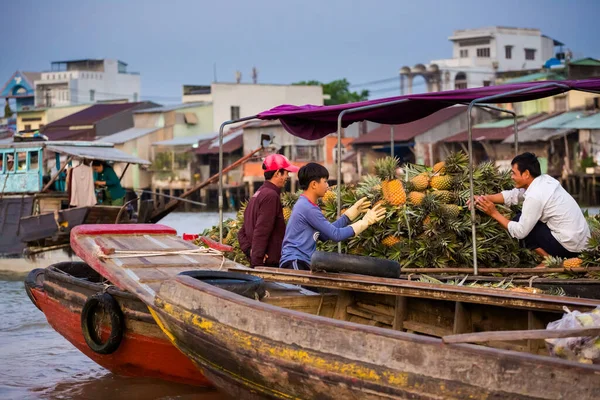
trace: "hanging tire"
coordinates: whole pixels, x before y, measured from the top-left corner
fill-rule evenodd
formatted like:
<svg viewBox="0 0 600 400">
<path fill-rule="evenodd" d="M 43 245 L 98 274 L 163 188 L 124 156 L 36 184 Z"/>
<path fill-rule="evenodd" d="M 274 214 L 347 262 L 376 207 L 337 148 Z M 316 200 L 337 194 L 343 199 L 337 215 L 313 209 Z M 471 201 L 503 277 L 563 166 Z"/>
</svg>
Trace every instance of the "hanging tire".
<svg viewBox="0 0 600 400">
<path fill-rule="evenodd" d="M 230 272 L 208 271 L 186 271 L 179 274 L 188 276 L 206 283 L 251 299 L 259 299 L 265 296 L 264 282 L 262 278 L 251 275 Z"/>
<path fill-rule="evenodd" d="M 123 338 L 124 326 L 124 317 L 117 302 L 114 297 L 107 293 L 97 293 L 87 299 L 82 311 L 81 318 L 81 327 L 84 338 L 88 346 L 95 352 L 101 354 L 111 354 L 117 350 Z M 94 325 L 94 316 L 100 307 L 110 316 L 110 333 L 108 338 L 104 344 L 96 331 Z"/>
<path fill-rule="evenodd" d="M 32 288 L 43 288 L 43 278 L 45 269 L 41 268 L 37 268 L 29 272 L 27 276 L 24 281 L 24 285 L 26 293 L 32 303 L 41 311 L 41 309 L 38 304 L 32 292 Z"/>
</svg>

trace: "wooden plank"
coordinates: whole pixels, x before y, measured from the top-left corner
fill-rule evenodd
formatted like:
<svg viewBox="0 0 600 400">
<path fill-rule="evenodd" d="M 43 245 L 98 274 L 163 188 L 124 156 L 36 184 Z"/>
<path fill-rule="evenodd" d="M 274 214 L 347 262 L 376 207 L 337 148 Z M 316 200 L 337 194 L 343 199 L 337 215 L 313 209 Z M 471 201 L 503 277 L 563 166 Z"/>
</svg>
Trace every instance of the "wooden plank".
<svg viewBox="0 0 600 400">
<path fill-rule="evenodd" d="M 413 321 L 405 321 L 403 324 L 404 329 L 415 332 L 426 334 L 431 336 L 442 337 L 446 336 L 451 334 L 452 330 L 441 327 Z"/>
<path fill-rule="evenodd" d="M 579 267 L 575 268 L 541 268 L 537 269 L 531 268 L 478 268 L 478 274 L 516 274 L 543 275 L 553 273 L 561 273 L 567 271 L 577 273 L 584 273 L 596 271 L 600 271 L 600 267 Z M 419 274 L 444 274 L 448 273 L 465 274 L 473 274 L 473 268 L 404 268 L 400 271 L 404 274 L 410 274 L 414 273 Z"/>
<path fill-rule="evenodd" d="M 550 330 L 545 329 L 535 330 L 504 331 L 471 333 L 443 336 L 444 343 L 477 343 L 493 341 L 509 341 L 518 340 L 562 338 L 596 336 L 600 336 L 600 328 L 580 328 L 576 329 Z"/>
<path fill-rule="evenodd" d="M 528 311 L 528 330 L 534 330 L 545 329 L 545 324 L 539 319 L 534 311 Z M 531 339 L 527 341 L 528 350 L 531 352 L 536 352 L 540 348 L 544 348 L 546 343 L 542 340 Z"/>
<path fill-rule="evenodd" d="M 394 315 L 393 330 L 404 330 L 404 323 L 407 317 L 408 313 L 407 305 L 408 301 L 407 297 L 403 296 L 396 296 L 396 302 Z"/>
<path fill-rule="evenodd" d="M 562 313 L 563 306 L 573 307 L 581 311 L 590 311 L 600 305 L 600 301 L 596 300 L 524 293 L 519 293 L 497 289 L 477 288 L 407 281 L 399 279 L 381 278 L 348 274 L 313 273 L 308 271 L 286 270 L 275 268 L 260 267 L 251 270 L 238 268 L 229 268 L 230 271 L 249 273 L 264 279 L 294 284 L 364 292 L 407 296 L 446 301 L 461 301 L 467 303 L 475 303 L 525 309 L 537 309 Z"/>
<path fill-rule="evenodd" d="M 455 334 L 467 333 L 472 331 L 471 320 L 469 311 L 466 308 L 465 304 L 461 302 L 455 302 L 455 310 L 453 332 Z"/>
<path fill-rule="evenodd" d="M 369 304 L 364 302 L 358 301 L 357 301 L 356 305 L 360 308 L 364 309 L 368 311 L 389 316 L 393 318 L 395 314 L 395 310 L 394 307 L 382 304 Z"/>
<path fill-rule="evenodd" d="M 383 323 L 390 326 L 393 324 L 393 318 L 385 315 L 370 312 L 364 309 L 359 308 L 355 306 L 349 305 L 346 309 L 348 314 L 355 315 L 368 319 Z"/>
<path fill-rule="evenodd" d="M 347 292 L 341 292 L 338 296 L 336 306 L 334 312 L 333 318 L 339 320 L 346 321 L 348 316 L 347 307 L 352 304 L 354 300 L 352 294 Z"/>
</svg>

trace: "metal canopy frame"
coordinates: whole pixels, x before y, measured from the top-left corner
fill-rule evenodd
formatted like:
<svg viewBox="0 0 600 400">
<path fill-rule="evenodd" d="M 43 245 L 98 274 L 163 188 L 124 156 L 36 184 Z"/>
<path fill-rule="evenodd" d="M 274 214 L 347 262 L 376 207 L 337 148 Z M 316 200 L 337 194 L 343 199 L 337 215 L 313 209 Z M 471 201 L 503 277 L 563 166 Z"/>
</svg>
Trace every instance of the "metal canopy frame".
<svg viewBox="0 0 600 400">
<path fill-rule="evenodd" d="M 514 111 L 487 104 L 487 102 L 504 98 L 511 95 L 529 92 L 535 90 L 550 87 L 572 90 L 568 85 L 552 82 L 480 98 L 467 103 L 452 103 L 467 105 L 468 139 L 470 202 L 474 203 L 473 176 L 473 152 L 472 123 L 471 110 L 475 107 L 507 113 L 512 115 L 514 120 L 515 154 L 518 154 L 518 125 L 517 116 Z M 341 169 L 342 149 L 341 142 L 342 124 L 344 116 L 348 114 L 400 104 L 412 100 L 404 99 L 397 100 L 342 110 L 338 116 L 337 133 L 337 208 L 339 217 L 341 209 Z M 219 193 L 218 197 L 219 211 L 219 234 L 220 242 L 223 241 L 223 140 L 224 128 L 229 125 L 259 118 L 257 114 L 247 117 L 227 121 L 221 124 L 219 132 Z M 474 275 L 478 275 L 475 216 L 475 207 L 471 207 L 471 217 L 473 252 L 473 269 Z M 392 155 L 394 144 L 394 125 L 390 123 L 391 127 L 390 141 Z M 576 90 L 598 94 L 600 92 L 589 90 Z M 341 243 L 338 243 L 338 252 L 341 252 Z"/>
<path fill-rule="evenodd" d="M 510 95 L 518 94 L 548 87 L 553 87 L 570 89 L 568 85 L 561 84 L 553 82 L 530 87 L 490 96 L 479 98 L 470 102 L 467 111 L 468 135 L 469 170 L 469 194 L 471 217 L 472 239 L 473 265 L 473 271 L 474 275 L 478 275 L 476 227 L 475 219 L 476 213 L 474 202 L 474 190 L 473 171 L 474 173 L 473 152 L 472 123 L 471 111 L 473 107 L 479 104 L 486 103 L 492 100 L 497 100 Z M 515 123 L 515 152 L 518 152 L 518 127 L 516 117 L 514 113 Z"/>
</svg>

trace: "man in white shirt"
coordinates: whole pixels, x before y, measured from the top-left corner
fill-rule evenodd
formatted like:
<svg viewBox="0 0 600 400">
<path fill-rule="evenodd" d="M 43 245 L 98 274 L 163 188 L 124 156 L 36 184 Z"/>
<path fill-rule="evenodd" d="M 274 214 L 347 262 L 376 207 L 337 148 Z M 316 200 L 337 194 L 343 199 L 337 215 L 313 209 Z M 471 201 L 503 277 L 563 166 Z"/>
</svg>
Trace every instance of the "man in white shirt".
<svg viewBox="0 0 600 400">
<path fill-rule="evenodd" d="M 528 152 L 517 156 L 511 161 L 512 169 L 512 178 L 515 183 L 515 189 L 504 191 L 493 195 L 475 196 L 476 207 L 499 222 L 509 233 L 514 238 L 518 239 L 529 249 L 544 257 L 550 256 L 571 258 L 576 256 L 586 248 L 590 233 L 587 222 L 578 204 L 573 198 L 560 184 L 557 180 L 546 174 L 541 174 L 540 164 L 535 155 Z M 511 221 L 498 212 L 494 204 L 514 205 L 523 202 L 521 212 Z"/>
</svg>

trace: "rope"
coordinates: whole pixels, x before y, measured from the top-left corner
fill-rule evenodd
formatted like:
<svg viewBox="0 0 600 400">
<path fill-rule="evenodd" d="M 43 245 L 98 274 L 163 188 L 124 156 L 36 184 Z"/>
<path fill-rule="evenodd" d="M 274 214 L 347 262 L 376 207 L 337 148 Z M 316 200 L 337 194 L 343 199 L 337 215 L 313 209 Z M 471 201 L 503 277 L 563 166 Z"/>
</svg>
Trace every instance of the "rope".
<svg viewBox="0 0 600 400">
<path fill-rule="evenodd" d="M 203 248 L 182 250 L 146 251 L 124 250 L 114 250 L 114 252 L 110 254 L 105 254 L 100 246 L 96 245 L 93 254 L 100 259 L 127 258 L 148 257 L 172 255 L 199 255 L 222 256 L 223 260 L 220 269 L 223 266 L 225 258 L 222 252 L 220 251 L 209 248 Z"/>
</svg>

